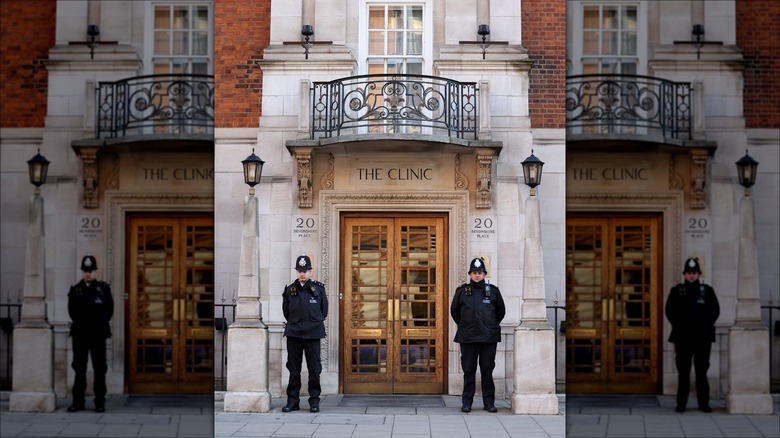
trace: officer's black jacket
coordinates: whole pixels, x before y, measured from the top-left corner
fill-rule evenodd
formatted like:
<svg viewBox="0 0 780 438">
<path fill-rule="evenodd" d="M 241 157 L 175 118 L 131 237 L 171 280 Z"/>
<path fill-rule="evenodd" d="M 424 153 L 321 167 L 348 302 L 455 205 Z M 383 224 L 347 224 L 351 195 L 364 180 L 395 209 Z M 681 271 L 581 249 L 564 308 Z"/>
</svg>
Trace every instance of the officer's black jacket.
<svg viewBox="0 0 780 438">
<path fill-rule="evenodd" d="M 110 321 L 113 315 L 114 305 L 110 285 L 102 281 L 94 280 L 88 285 L 82 280 L 70 288 L 68 295 L 68 310 L 72 323 L 69 335 L 76 337 L 81 336 L 93 336 L 99 338 L 107 338 L 111 337 Z"/>
<path fill-rule="evenodd" d="M 326 292 L 323 284 L 309 279 L 302 287 L 298 279 L 284 288 L 282 305 L 284 316 L 287 322 L 283 336 L 307 339 L 317 339 L 325 337 L 324 321 L 328 313 L 328 302 Z"/>
<path fill-rule="evenodd" d="M 458 343 L 491 343 L 500 342 L 500 324 L 506 313 L 504 302 L 498 287 L 489 284 L 487 293 L 485 280 L 476 283 L 472 281 L 458 287 L 451 305 L 451 315 L 458 327 L 454 340 Z"/>
<path fill-rule="evenodd" d="M 712 286 L 697 281 L 680 283 L 671 288 L 665 308 L 666 315 L 672 326 L 672 330 L 668 340 L 673 343 L 682 342 L 715 342 L 715 329 L 714 325 L 719 316 L 719 304 Z"/>
</svg>

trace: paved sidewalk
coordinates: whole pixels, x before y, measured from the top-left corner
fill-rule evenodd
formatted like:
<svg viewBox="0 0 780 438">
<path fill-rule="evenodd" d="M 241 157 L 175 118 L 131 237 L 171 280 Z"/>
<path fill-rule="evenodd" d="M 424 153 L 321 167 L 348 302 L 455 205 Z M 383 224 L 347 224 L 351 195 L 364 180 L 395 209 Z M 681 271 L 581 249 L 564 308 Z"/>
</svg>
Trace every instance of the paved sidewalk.
<svg viewBox="0 0 780 438">
<path fill-rule="evenodd" d="M 60 437 L 104 437 L 108 438 L 129 437 L 144 437 L 157 438 L 178 437 L 187 438 L 212 437 L 214 432 L 214 409 L 211 396 L 132 396 L 124 394 L 107 397 L 105 413 L 98 414 L 91 410 L 68 413 L 67 408 L 70 404 L 70 399 L 57 399 L 57 409 L 52 413 L 10 413 L 6 396 L 0 404 L 0 437 L 33 437 L 37 438 Z M 91 397 L 87 397 L 87 408 L 91 409 Z"/>
<path fill-rule="evenodd" d="M 694 437 L 710 438 L 729 437 L 737 438 L 758 437 L 780 437 L 780 397 L 773 393 L 774 405 L 774 414 L 761 416 L 743 415 L 728 415 L 723 401 L 715 401 L 711 403 L 712 413 L 698 412 L 694 396 L 683 414 L 675 413 L 675 396 L 589 396 L 567 395 L 566 438 L 612 437 L 619 438 L 641 437 L 654 438 Z"/>
<path fill-rule="evenodd" d="M 498 413 L 492 414 L 482 410 L 481 400 L 475 399 L 472 413 L 460 413 L 460 396 L 442 396 L 445 407 L 350 407 L 340 406 L 343 394 L 323 396 L 320 413 L 310 413 L 304 399 L 301 404 L 301 411 L 284 413 L 280 410 L 285 404 L 285 398 L 272 398 L 272 410 L 267 413 L 224 413 L 222 401 L 216 401 L 215 420 L 215 438 L 234 437 L 344 437 L 360 438 L 439 437 L 445 438 L 486 437 L 494 438 L 507 437 L 546 437 L 563 438 L 565 426 L 565 396 L 559 396 L 561 414 L 548 416 L 511 415 L 508 400 L 497 400 Z"/>
</svg>

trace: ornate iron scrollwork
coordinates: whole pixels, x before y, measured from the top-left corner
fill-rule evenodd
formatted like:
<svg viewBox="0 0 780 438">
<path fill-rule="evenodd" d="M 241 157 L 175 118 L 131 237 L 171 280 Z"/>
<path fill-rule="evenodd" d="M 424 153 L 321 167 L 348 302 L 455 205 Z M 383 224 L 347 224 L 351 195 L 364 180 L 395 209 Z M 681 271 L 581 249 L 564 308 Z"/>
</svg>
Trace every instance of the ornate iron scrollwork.
<svg viewBox="0 0 780 438">
<path fill-rule="evenodd" d="M 419 133 L 444 134 L 461 138 L 476 139 L 477 123 L 477 83 L 464 83 L 434 76 L 414 75 L 364 75 L 345 78 L 329 82 L 314 82 L 313 86 L 311 135 L 312 139 L 347 134 L 376 133 Z"/>
<path fill-rule="evenodd" d="M 114 82 L 100 82 L 97 94 L 97 138 L 113 138 L 136 134 L 161 134 L 200 133 L 207 134 L 213 132 L 214 120 L 214 85 L 213 76 L 201 75 L 153 75 L 136 77 Z"/>
<path fill-rule="evenodd" d="M 692 139 L 691 125 L 692 121 L 691 92 L 692 88 L 690 83 L 678 83 L 654 77 L 630 75 L 616 75 L 605 74 L 572 76 L 567 78 L 566 101 L 566 119 L 568 133 L 627 134 L 657 133 L 677 139 Z"/>
</svg>

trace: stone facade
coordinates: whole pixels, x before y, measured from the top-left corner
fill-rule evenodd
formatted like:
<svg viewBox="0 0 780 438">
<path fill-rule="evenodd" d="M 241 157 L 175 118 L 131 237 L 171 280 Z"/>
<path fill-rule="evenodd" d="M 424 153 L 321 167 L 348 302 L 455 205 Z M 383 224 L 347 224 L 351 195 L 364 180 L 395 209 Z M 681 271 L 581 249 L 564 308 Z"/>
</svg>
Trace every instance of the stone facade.
<svg viewBox="0 0 780 438">
<path fill-rule="evenodd" d="M 703 261 L 703 281 L 713 286 L 719 297 L 721 314 L 717 323 L 718 341 L 714 344 L 709 374 L 714 397 L 725 398 L 729 379 L 735 371 L 723 366 L 727 361 L 730 329 L 735 323 L 738 270 L 738 244 L 740 236 L 740 205 L 744 190 L 737 182 L 735 162 L 748 151 L 760 163 L 756 184 L 750 191 L 758 213 L 756 223 L 761 305 L 775 304 L 780 300 L 777 274 L 780 222 L 777 210 L 780 152 L 777 118 L 765 109 L 777 105 L 777 79 L 778 27 L 778 6 L 765 4 L 760 15 L 751 8 L 763 8 L 759 3 L 733 1 L 713 2 L 686 1 L 682 2 L 638 2 L 637 18 L 639 74 L 692 84 L 692 138 L 656 140 L 649 135 L 572 135 L 571 129 L 567 133 L 567 211 L 572 212 L 606 212 L 624 214 L 641 211 L 660 213 L 664 219 L 660 244 L 663 248 L 661 300 L 656 311 L 662 312 L 670 288 L 681 280 L 681 262 L 694 255 Z M 582 14 L 587 2 L 569 2 L 567 13 L 570 74 L 582 74 L 575 42 L 583 31 Z M 657 334 L 662 353 L 662 372 L 659 391 L 672 395 L 676 388 L 673 345 L 667 342 L 670 326 L 662 315 L 662 328 Z M 703 44 L 697 45 L 690 32 L 696 23 L 704 26 Z M 632 170 L 643 174 L 618 178 L 604 172 Z M 764 324 L 768 324 L 768 312 L 763 312 Z M 756 35 L 775 35 L 762 39 Z"/>
<path fill-rule="evenodd" d="M 326 284 L 331 305 L 323 345 L 323 392 L 338 393 L 342 385 L 340 347 L 343 334 L 339 288 L 344 274 L 338 263 L 342 254 L 340 220 L 342 213 L 381 212 L 389 214 L 444 212 L 448 219 L 448 298 L 465 279 L 469 259 L 480 254 L 491 261 L 490 281 L 500 286 L 508 306 L 495 372 L 499 397 L 510 397 L 512 390 L 514 329 L 522 319 L 523 285 L 524 199 L 529 196 L 520 164 L 532 152 L 546 163 L 539 192 L 544 266 L 545 301 L 549 304 L 564 291 L 563 249 L 564 197 L 565 192 L 562 111 L 540 101 L 559 92 L 563 83 L 562 62 L 563 44 L 533 49 L 534 39 L 525 33 L 541 27 L 525 10 L 526 2 L 493 2 L 489 8 L 490 41 L 484 59 L 479 45 L 459 42 L 477 40 L 477 11 L 485 2 L 423 2 L 426 57 L 423 74 L 479 84 L 479 138 L 466 141 L 445 135 L 417 134 L 360 134 L 318 139 L 311 136 L 311 83 L 366 74 L 366 63 L 360 59 L 367 41 L 360 23 L 368 2 L 318 1 L 311 17 L 304 15 L 310 2 L 272 2 L 265 22 L 258 19 L 269 3 L 229 1 L 216 3 L 217 28 L 232 10 L 245 10 L 252 48 L 235 40 L 237 33 L 217 34 L 215 53 L 227 80 L 219 85 L 217 99 L 226 114 L 217 117 L 215 170 L 217 290 L 237 291 L 241 221 L 241 202 L 248 188 L 243 184 L 240 163 L 252 150 L 266 162 L 261 183 L 255 187 L 259 202 L 260 244 L 260 299 L 269 333 L 269 387 L 272 397 L 283 396 L 287 381 L 281 307 L 281 289 L 293 279 L 292 260 L 300 253 L 313 255 L 313 277 Z M 436 304 L 445 308 L 447 393 L 460 394 L 462 385 L 458 348 L 451 340 L 456 329 L 448 315 L 449 299 Z M 299 43 L 301 23 L 309 19 L 315 24 L 314 44 L 308 49 L 308 59 Z M 545 10 L 551 27 L 563 27 L 565 2 L 556 2 Z M 477 227 L 488 223 L 492 229 L 490 234 L 479 234 Z M 242 104 L 244 98 L 257 92 L 261 97 Z M 399 171 L 409 177 L 405 180 L 389 173 Z M 532 108 L 530 93 L 538 99 Z M 259 121 L 244 116 L 258 114 Z"/>
<path fill-rule="evenodd" d="M 11 1 L 2 3 L 3 103 L 2 130 L 0 134 L 2 193 L 2 303 L 20 298 L 25 270 L 24 259 L 29 199 L 33 188 L 29 185 L 26 164 L 38 149 L 51 162 L 46 183 L 40 189 L 45 202 L 45 246 L 46 316 L 54 337 L 53 390 L 57 397 L 68 397 L 73 383 L 72 357 L 67 304 L 68 288 L 80 280 L 79 262 L 84 254 L 92 254 L 98 259 L 98 278 L 112 284 L 115 306 L 108 346 L 108 394 L 124 393 L 128 377 L 124 359 L 130 354 L 125 316 L 127 287 L 127 219 L 129 213 L 211 212 L 213 208 L 213 137 L 172 138 L 150 134 L 135 138 L 136 143 L 123 138 L 108 140 L 96 136 L 96 90 L 99 83 L 120 80 L 153 73 L 150 32 L 153 15 L 152 3 L 128 1 L 38 2 Z M 98 24 L 100 32 L 92 54 L 88 43 L 87 25 Z M 202 177 L 171 176 L 179 168 L 196 169 Z M 23 376 L 14 380 L 14 387 L 26 388 Z M 148 172 L 170 172 L 170 178 L 160 178 Z M 92 379 L 88 374 L 90 392 Z"/>
</svg>

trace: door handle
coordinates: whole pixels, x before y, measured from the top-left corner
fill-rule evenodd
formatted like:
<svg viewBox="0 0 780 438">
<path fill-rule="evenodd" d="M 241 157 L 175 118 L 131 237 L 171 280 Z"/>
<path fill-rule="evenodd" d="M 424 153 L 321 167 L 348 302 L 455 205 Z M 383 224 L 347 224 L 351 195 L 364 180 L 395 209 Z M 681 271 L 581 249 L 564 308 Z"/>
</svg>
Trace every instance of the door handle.
<svg viewBox="0 0 780 438">
<path fill-rule="evenodd" d="M 395 307 L 394 312 L 395 321 L 396 320 L 400 320 L 400 299 L 395 299 L 394 302 Z"/>
<path fill-rule="evenodd" d="M 613 299 L 609 299 L 609 319 L 610 321 L 614 321 L 615 307 L 615 300 Z"/>
<path fill-rule="evenodd" d="M 388 299 L 387 302 L 387 318 L 388 322 L 390 322 L 394 321 L 393 314 L 393 299 Z"/>
<path fill-rule="evenodd" d="M 173 312 L 173 321 L 178 323 L 179 319 L 179 301 L 178 299 L 174 299 L 172 300 Z"/>
<path fill-rule="evenodd" d="M 602 321 L 607 321 L 608 319 L 608 299 L 602 299 L 602 305 L 601 309 L 602 317 Z"/>
</svg>

